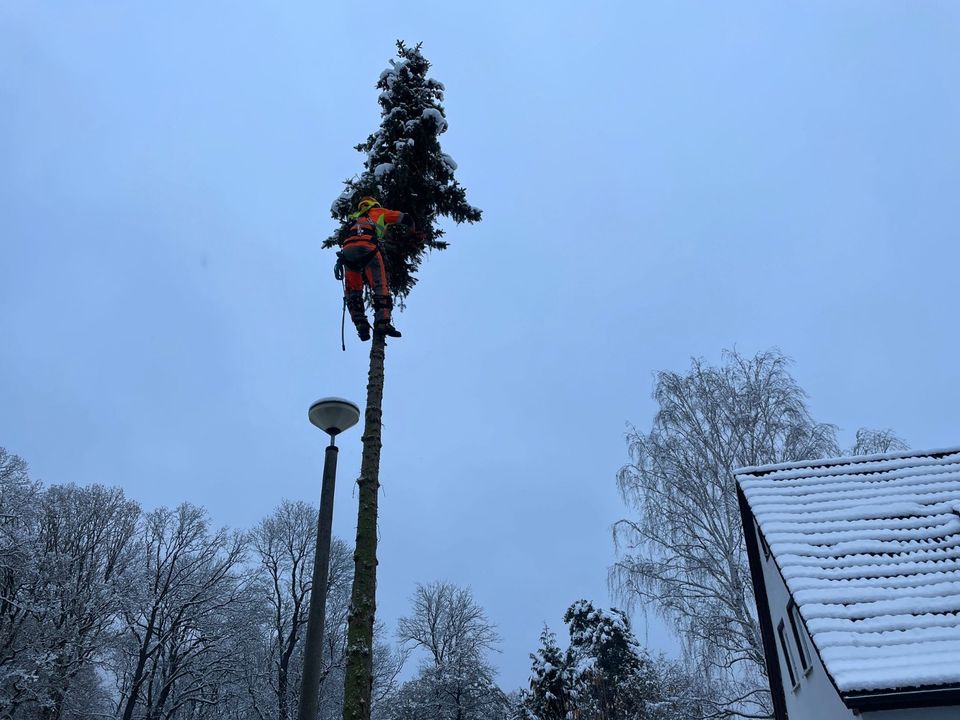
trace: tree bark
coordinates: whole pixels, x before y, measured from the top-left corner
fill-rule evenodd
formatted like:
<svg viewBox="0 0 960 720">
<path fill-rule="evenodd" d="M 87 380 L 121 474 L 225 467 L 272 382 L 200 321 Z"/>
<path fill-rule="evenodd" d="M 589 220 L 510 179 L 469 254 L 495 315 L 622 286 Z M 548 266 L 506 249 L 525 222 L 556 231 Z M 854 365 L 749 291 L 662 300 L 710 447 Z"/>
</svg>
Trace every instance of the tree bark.
<svg viewBox="0 0 960 720">
<path fill-rule="evenodd" d="M 288 720 L 289 716 L 289 704 L 288 695 L 289 691 L 288 684 L 288 657 L 285 652 L 279 664 L 277 689 L 278 707 L 278 720 Z"/>
<path fill-rule="evenodd" d="M 355 568 L 348 624 L 347 651 L 345 672 L 343 720 L 370 720 L 373 673 L 373 638 L 376 596 L 377 512 L 381 443 L 382 403 L 384 383 L 385 336 L 374 332 L 371 345 L 366 402 L 362 460 L 359 480 L 359 502 L 356 543 L 354 556 Z"/>
<path fill-rule="evenodd" d="M 159 609 L 155 604 L 152 609 L 149 621 L 145 631 L 145 638 L 140 644 L 138 652 L 138 661 L 132 676 L 130 691 L 124 705 L 122 720 L 131 720 L 133 713 L 138 701 L 138 696 L 145 678 L 145 667 L 150 654 L 148 649 L 154 633 L 156 617 Z"/>
</svg>

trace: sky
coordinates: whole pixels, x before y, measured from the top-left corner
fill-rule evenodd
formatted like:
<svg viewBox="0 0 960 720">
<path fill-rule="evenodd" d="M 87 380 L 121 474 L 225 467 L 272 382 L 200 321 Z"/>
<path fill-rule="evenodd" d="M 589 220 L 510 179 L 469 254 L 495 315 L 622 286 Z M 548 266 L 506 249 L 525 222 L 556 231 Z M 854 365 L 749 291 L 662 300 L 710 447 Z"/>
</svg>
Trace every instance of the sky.
<svg viewBox="0 0 960 720">
<path fill-rule="evenodd" d="M 847 446 L 857 427 L 892 428 L 917 449 L 960 445 L 956 268 L 960 257 L 956 210 L 960 184 L 959 5 L 949 2 L 582 2 L 232 3 L 0 2 L 0 445 L 28 460 L 32 475 L 48 483 L 115 484 L 147 508 L 187 501 L 207 507 L 215 523 L 250 528 L 285 498 L 317 501 L 326 437 L 306 421 L 309 403 L 329 394 L 364 402 L 368 348 L 348 334 L 346 353 L 340 350 L 341 299 L 323 239 L 333 230 L 329 205 L 363 161 L 353 147 L 379 126 L 376 80 L 393 55 L 395 39 L 422 43 L 434 77 L 445 84 L 449 131 L 440 139 L 483 222 L 446 226 L 451 248 L 428 259 L 387 350 L 379 531 L 378 617 L 393 629 L 418 583 L 443 580 L 470 587 L 503 637 L 497 664 L 504 689 L 524 685 L 543 624 L 562 632 L 562 612 L 579 597 L 610 608 L 607 571 L 616 558 L 610 526 L 630 513 L 615 490 L 628 428 L 649 429 L 656 409 L 651 394 L 656 371 L 687 369 L 692 356 L 719 363 L 724 347 L 750 354 L 778 346 L 789 357 L 816 420 L 836 423 Z M 334 533 L 353 543 L 360 431 L 341 435 Z M 654 616 L 637 615 L 636 632 L 654 650 L 676 652 L 677 642 Z"/>
</svg>

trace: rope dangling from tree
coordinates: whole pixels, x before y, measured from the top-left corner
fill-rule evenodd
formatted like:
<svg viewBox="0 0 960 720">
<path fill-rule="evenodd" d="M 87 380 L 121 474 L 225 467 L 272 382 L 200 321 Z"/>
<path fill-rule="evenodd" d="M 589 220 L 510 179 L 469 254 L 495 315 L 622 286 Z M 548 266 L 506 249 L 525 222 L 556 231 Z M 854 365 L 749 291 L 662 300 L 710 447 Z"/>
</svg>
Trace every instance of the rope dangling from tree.
<svg viewBox="0 0 960 720">
<path fill-rule="evenodd" d="M 342 313 L 341 324 L 341 337 L 342 351 L 346 351 L 345 342 L 345 317 L 347 304 L 346 293 L 346 289 L 345 280 L 343 280 L 343 288 L 344 292 L 343 297 Z"/>
</svg>

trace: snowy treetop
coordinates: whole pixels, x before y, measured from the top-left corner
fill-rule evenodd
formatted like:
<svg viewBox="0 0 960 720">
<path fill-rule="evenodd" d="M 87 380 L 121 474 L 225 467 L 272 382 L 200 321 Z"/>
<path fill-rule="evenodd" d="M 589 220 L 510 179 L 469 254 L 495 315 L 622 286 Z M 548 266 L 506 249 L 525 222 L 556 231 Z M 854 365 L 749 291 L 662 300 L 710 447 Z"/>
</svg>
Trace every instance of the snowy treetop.
<svg viewBox="0 0 960 720">
<path fill-rule="evenodd" d="M 896 453 L 739 469 L 737 479 L 826 668 L 841 692 L 889 690 L 960 683 L 960 448 L 916 453 Z"/>
<path fill-rule="evenodd" d="M 438 225 L 439 218 L 450 218 L 454 223 L 479 222 L 482 211 L 466 202 L 466 193 L 453 174 L 459 169 L 455 160 L 441 149 L 440 136 L 448 131 L 448 121 L 443 105 L 445 85 L 427 76 L 431 65 L 417 45 L 412 47 L 397 41 L 397 55 L 380 75 L 376 85 L 381 113 L 380 127 L 354 148 L 364 154 L 362 172 L 344 181 L 344 189 L 331 205 L 331 215 L 340 225 L 324 242 L 324 247 L 334 247 L 340 243 L 349 218 L 361 197 L 372 194 L 384 207 L 404 212 L 416 227 L 392 228 L 380 247 L 389 273 L 392 295 L 402 303 L 416 282 L 420 265 L 430 251 L 446 249 L 445 230 Z"/>
</svg>

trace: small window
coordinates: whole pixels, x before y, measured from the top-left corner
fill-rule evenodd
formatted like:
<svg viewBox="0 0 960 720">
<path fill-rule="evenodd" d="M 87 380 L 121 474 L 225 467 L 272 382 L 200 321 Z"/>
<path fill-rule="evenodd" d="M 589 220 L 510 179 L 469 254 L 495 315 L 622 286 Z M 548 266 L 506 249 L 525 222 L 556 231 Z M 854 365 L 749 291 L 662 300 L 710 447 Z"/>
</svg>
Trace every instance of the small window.
<svg viewBox="0 0 960 720">
<path fill-rule="evenodd" d="M 798 658 L 803 674 L 807 674 L 811 670 L 812 664 L 810 659 L 808 647 L 805 641 L 802 623 L 796 603 L 791 600 L 787 611 L 792 633 L 794 639 Z"/>
<path fill-rule="evenodd" d="M 791 688 L 796 689 L 798 686 L 798 674 L 795 665 L 785 629 L 785 622 L 781 620 L 777 629 L 777 633 L 781 651 L 783 655 L 786 668 L 789 676 Z"/>
</svg>

